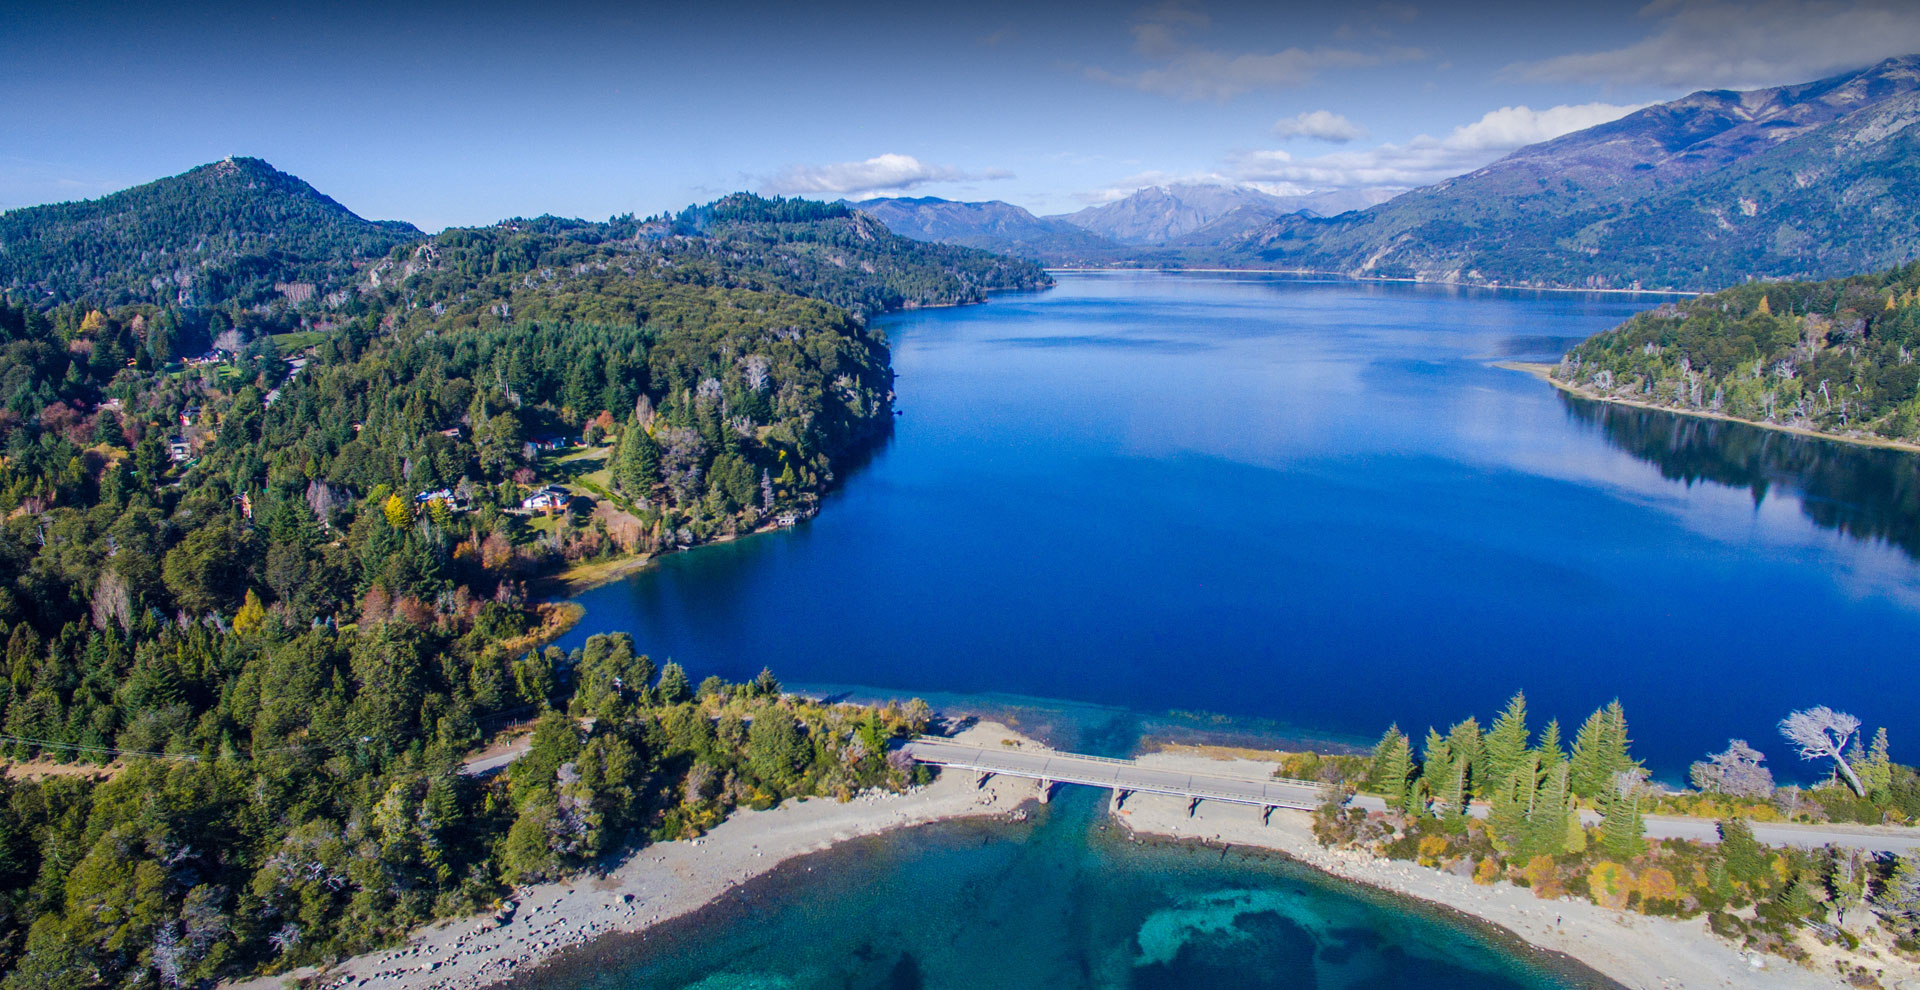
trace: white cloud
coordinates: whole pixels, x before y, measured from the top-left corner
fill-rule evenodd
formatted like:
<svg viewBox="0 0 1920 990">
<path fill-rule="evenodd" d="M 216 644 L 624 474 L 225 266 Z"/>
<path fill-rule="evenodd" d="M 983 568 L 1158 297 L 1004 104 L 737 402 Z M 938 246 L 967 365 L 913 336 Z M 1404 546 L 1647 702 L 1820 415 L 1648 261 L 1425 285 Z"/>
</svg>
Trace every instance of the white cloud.
<svg viewBox="0 0 1920 990">
<path fill-rule="evenodd" d="M 1611 50 L 1567 55 L 1509 65 L 1506 75 L 1538 81 L 1650 85 L 1680 89 L 1721 88 L 1746 89 L 1806 81 L 1920 50 L 1920 21 L 1910 0 L 1656 0 L 1640 10 L 1641 16 L 1657 22 L 1653 33 L 1639 42 Z"/>
<path fill-rule="evenodd" d="M 1421 135 L 1403 144 L 1383 144 L 1371 149 L 1338 152 L 1301 160 L 1279 149 L 1246 152 L 1233 157 L 1231 172 L 1242 182 L 1286 182 L 1318 189 L 1425 185 L 1472 170 L 1518 148 L 1616 119 L 1640 106 L 1592 103 L 1535 110 L 1525 106 L 1504 107 L 1484 114 L 1478 121 L 1457 127 L 1444 137 Z"/>
<path fill-rule="evenodd" d="M 1211 19 L 1199 11 L 1174 2 L 1145 12 L 1131 28 L 1137 53 L 1157 65 L 1137 71 L 1119 72 L 1097 67 L 1086 67 L 1084 74 L 1095 81 L 1191 100 L 1208 99 L 1225 100 L 1253 90 L 1296 87 L 1311 81 L 1321 70 L 1364 67 L 1425 57 L 1418 49 L 1398 47 L 1375 53 L 1324 47 L 1309 49 L 1290 47 L 1274 52 L 1235 53 L 1202 47 L 1186 40 L 1187 31 L 1209 27 Z"/>
<path fill-rule="evenodd" d="M 1003 170 L 968 171 L 956 167 L 923 162 L 911 155 L 888 153 L 864 160 L 820 165 L 795 165 L 758 183 L 761 192 L 780 195 L 842 196 L 856 199 L 905 191 L 932 182 L 956 182 L 1012 178 L 1012 174 Z"/>
<path fill-rule="evenodd" d="M 1344 143 L 1366 137 L 1368 133 L 1366 129 L 1343 116 L 1326 110 L 1315 110 L 1284 119 L 1272 126 L 1273 133 L 1282 138 L 1308 138 L 1334 143 Z"/>
<path fill-rule="evenodd" d="M 1534 110 L 1526 106 L 1505 107 L 1486 113 L 1479 121 L 1456 128 L 1441 142 L 1445 146 L 1464 151 L 1509 151 L 1614 120 L 1641 108 L 1647 104 L 1620 105 L 1596 102 L 1585 104 L 1556 106 L 1542 110 Z"/>
</svg>

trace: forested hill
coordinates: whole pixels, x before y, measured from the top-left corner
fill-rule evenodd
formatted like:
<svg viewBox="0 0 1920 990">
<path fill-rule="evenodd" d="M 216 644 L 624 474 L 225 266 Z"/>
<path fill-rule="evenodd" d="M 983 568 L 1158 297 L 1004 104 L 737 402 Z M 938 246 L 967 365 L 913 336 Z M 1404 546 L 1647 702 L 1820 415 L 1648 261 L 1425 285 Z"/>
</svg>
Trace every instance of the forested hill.
<svg viewBox="0 0 1920 990">
<path fill-rule="evenodd" d="M 811 704 L 781 694 L 770 674 L 750 685 L 693 684 L 625 638 L 595 637 L 573 652 L 539 648 L 564 622 L 529 586 L 559 569 L 632 552 L 662 552 L 798 521 L 891 424 L 892 374 L 884 336 L 860 317 L 890 309 L 980 301 L 989 290 L 1047 285 L 1041 269 L 977 251 L 913 243 L 840 206 L 742 196 L 650 220 L 522 220 L 430 236 L 364 222 L 264 164 L 235 160 L 106 200 L 7 215 L 38 254 L 7 241 L 10 284 L 32 287 L 0 302 L 0 750 L 6 761 L 109 764 L 102 781 L 64 769 L 41 781 L 0 773 L 0 989 L 183 986 L 319 963 L 398 938 L 422 922 L 475 912 L 519 883 L 565 875 L 626 844 L 699 833 L 736 807 L 906 783 L 910 769 L 887 762 L 887 739 L 924 724 L 924 714 Z M 464 775 L 460 761 L 507 721 L 538 719 L 532 754 L 495 778 Z M 304 276 L 312 291 L 275 286 Z"/>
<path fill-rule="evenodd" d="M 295 303 L 327 296 L 353 281 L 356 265 L 425 236 L 409 223 L 366 221 L 297 178 L 254 158 L 231 158 L 93 200 L 23 208 L 0 214 L 0 289 L 41 307 L 80 299 L 101 306 L 141 302 L 195 308 L 231 303 L 254 307 L 281 298 Z"/>
<path fill-rule="evenodd" d="M 627 215 L 603 223 L 549 217 L 510 220 L 488 227 L 451 229 L 418 245 L 400 248 L 369 271 L 365 287 L 419 305 L 475 313 L 497 309 L 515 293 L 524 297 L 569 293 L 576 282 L 600 283 L 638 277 L 705 286 L 777 291 L 819 299 L 867 317 L 892 310 L 982 302 L 991 290 L 1046 288 L 1053 281 L 1037 264 L 973 249 L 913 241 L 840 204 L 764 198 L 742 193 L 672 215 L 639 220 Z"/>
<path fill-rule="evenodd" d="M 1568 352 L 1553 372 L 1555 378 L 1587 394 L 1844 435 L 1920 441 L 1920 363 L 1920 262 L 1877 274 L 1815 282 L 1752 283 L 1638 314 L 1619 327 L 1594 336 Z"/>
</svg>

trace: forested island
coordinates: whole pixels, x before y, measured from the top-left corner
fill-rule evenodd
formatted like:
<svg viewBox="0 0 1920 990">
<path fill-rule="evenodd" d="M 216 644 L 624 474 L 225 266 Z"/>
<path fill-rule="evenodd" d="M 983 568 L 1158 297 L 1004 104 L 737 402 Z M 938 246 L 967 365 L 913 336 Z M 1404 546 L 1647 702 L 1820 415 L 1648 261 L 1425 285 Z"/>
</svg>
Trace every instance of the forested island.
<svg viewBox="0 0 1920 990">
<path fill-rule="evenodd" d="M 838 206 L 741 195 L 652 220 L 520 220 L 426 237 L 405 224 L 370 223 L 258 160 L 232 159 L 98 201 L 13 211 L 0 218 L 0 513 L 0 636 L 5 642 L 0 752 L 28 771 L 0 777 L 0 963 L 6 988 L 180 985 L 328 960 L 389 941 L 427 920 L 476 911 L 516 883 L 560 875 L 630 842 L 697 834 L 738 806 L 904 785 L 911 771 L 886 759 L 886 741 L 925 726 L 925 711 L 816 704 L 785 695 L 769 672 L 751 684 L 691 683 L 676 664 L 658 666 L 623 635 L 542 651 L 565 617 L 536 601 L 528 584 L 572 561 L 683 547 L 803 517 L 892 422 L 890 352 L 866 317 L 897 308 L 979 302 L 988 291 L 1050 285 L 1037 266 L 960 248 L 916 244 Z M 463 772 L 466 753 L 513 722 L 534 724 L 531 753 L 498 776 Z"/>
<path fill-rule="evenodd" d="M 1915 350 L 1920 347 L 1920 263 L 1878 273 L 1817 282 L 1754 282 L 1647 311 L 1574 347 L 1551 371 L 1551 379 L 1578 394 L 1821 434 L 1838 439 L 1915 443 L 1920 440 L 1920 365 L 1915 364 Z"/>
</svg>

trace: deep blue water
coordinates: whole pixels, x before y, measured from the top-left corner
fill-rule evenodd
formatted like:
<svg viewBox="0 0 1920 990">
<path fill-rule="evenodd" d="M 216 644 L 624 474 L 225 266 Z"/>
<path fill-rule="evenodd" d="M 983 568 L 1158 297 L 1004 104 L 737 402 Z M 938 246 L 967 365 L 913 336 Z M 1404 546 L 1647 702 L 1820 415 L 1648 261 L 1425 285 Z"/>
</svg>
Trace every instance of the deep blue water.
<svg viewBox="0 0 1920 990">
<path fill-rule="evenodd" d="M 1545 358 L 1659 300 L 1621 296 L 1510 293 L 1249 276 L 1133 274 L 1063 275 L 1056 290 L 886 320 L 899 376 L 897 433 L 829 499 L 820 517 L 791 531 L 673 556 L 649 571 L 582 596 L 589 616 L 562 646 L 596 631 L 630 630 L 647 652 L 681 661 L 693 676 L 748 677 L 768 664 L 789 683 L 859 685 L 885 692 L 1000 692 L 1158 712 L 1184 708 L 1267 720 L 1330 738 L 1372 739 L 1391 721 L 1416 732 L 1475 713 L 1484 720 L 1522 688 L 1539 722 L 1557 716 L 1567 729 L 1616 695 L 1627 706 L 1637 753 L 1666 778 L 1734 735 L 1754 742 L 1785 777 L 1804 772 L 1771 728 L 1790 708 L 1826 703 L 1890 728 L 1897 758 L 1920 738 L 1910 658 L 1920 627 L 1915 458 L 1728 425 L 1573 401 L 1531 376 L 1489 366 L 1501 357 Z"/>
</svg>

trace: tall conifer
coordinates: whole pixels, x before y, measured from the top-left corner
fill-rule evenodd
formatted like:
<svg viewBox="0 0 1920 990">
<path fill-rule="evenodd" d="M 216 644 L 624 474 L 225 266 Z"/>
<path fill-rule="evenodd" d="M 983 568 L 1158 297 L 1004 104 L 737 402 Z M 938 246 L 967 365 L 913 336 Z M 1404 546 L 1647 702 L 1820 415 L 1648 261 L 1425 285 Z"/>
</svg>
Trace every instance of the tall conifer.
<svg viewBox="0 0 1920 990">
<path fill-rule="evenodd" d="M 1602 802 L 1601 846 L 1613 855 L 1622 859 L 1631 859 L 1644 851 L 1644 823 L 1639 809 L 1640 801 L 1639 782 L 1631 772 L 1616 775 L 1615 785 Z"/>
<path fill-rule="evenodd" d="M 1448 795 L 1451 791 L 1455 777 L 1455 761 L 1446 738 L 1431 727 L 1423 747 L 1421 781 L 1425 794 L 1434 801 L 1446 804 Z"/>
<path fill-rule="evenodd" d="M 1395 725 L 1389 728 L 1375 748 L 1368 772 L 1368 786 L 1384 797 L 1390 807 L 1399 808 L 1407 797 L 1408 781 L 1412 771 L 1409 740 Z"/>
<path fill-rule="evenodd" d="M 1577 734 L 1572 752 L 1571 782 L 1574 794 L 1591 799 L 1604 799 L 1611 788 L 1616 774 L 1634 769 L 1635 765 L 1629 754 L 1626 720 L 1621 704 L 1616 700 L 1591 714 Z"/>
<path fill-rule="evenodd" d="M 1526 725 L 1525 699 L 1523 693 L 1517 693 L 1497 718 L 1484 738 L 1484 746 L 1486 751 L 1487 781 L 1495 793 L 1509 789 L 1509 778 L 1526 753 L 1529 735 Z M 1491 801 L 1492 795 L 1484 788 L 1480 796 Z"/>
</svg>

